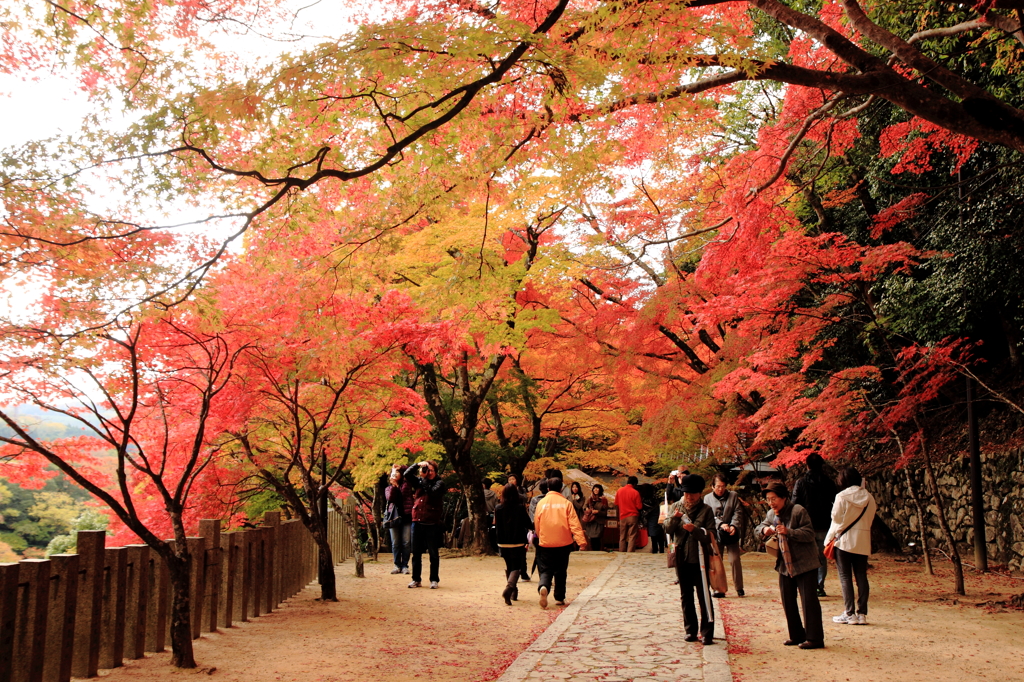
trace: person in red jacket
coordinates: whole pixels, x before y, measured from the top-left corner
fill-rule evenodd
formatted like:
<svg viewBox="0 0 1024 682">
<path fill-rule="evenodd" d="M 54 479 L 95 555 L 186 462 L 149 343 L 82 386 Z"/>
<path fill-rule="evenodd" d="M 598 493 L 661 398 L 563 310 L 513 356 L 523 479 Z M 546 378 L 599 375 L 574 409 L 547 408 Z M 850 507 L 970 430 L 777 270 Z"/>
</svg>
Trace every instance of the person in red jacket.
<svg viewBox="0 0 1024 682">
<path fill-rule="evenodd" d="M 636 487 L 638 480 L 636 476 L 628 476 L 627 484 L 618 490 L 615 497 L 615 503 L 618 510 L 619 540 L 619 552 L 634 552 L 639 526 L 639 516 L 642 506 L 641 496 Z"/>
</svg>

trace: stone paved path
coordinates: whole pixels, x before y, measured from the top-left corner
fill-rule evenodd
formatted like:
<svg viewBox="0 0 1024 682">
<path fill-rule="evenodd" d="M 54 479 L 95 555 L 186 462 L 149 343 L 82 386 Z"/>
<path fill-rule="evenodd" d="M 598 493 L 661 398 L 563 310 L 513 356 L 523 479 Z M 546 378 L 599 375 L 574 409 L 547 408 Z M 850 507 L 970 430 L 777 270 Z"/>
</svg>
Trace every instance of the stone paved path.
<svg viewBox="0 0 1024 682">
<path fill-rule="evenodd" d="M 575 682 L 619 682 L 633 680 L 656 682 L 732 682 L 722 624 L 716 623 L 716 644 L 708 647 L 683 641 L 682 619 L 678 587 L 669 584 L 675 575 L 665 567 L 665 555 L 632 554 L 617 556 L 583 593 L 567 607 L 551 626 L 507 669 L 497 682 L 532 682 L 538 680 L 567 680 Z M 533 592 L 521 593 L 521 604 Z"/>
</svg>

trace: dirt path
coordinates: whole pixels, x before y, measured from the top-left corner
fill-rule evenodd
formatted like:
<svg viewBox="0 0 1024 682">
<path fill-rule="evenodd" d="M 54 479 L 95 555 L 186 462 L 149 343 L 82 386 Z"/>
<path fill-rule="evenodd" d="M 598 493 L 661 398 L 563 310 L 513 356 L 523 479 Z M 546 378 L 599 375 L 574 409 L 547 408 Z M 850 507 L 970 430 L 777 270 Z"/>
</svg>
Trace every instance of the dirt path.
<svg viewBox="0 0 1024 682">
<path fill-rule="evenodd" d="M 195 643 L 199 670 L 179 671 L 168 666 L 169 653 L 157 654 L 138 661 L 127 661 L 124 668 L 101 672 L 111 682 L 166 682 L 210 675 L 218 680 L 244 682 L 305 682 L 392 681 L 457 682 L 493 679 L 556 618 L 561 609 L 555 607 L 543 612 L 537 604 L 536 581 L 520 586 L 520 601 L 508 608 L 499 595 L 504 584 L 504 562 L 498 557 L 442 558 L 440 590 L 408 589 L 409 575 L 390 575 L 391 564 L 383 554 L 381 564 L 366 564 L 366 579 L 353 578 L 351 562 L 338 566 L 340 603 L 317 603 L 317 589 L 309 588 L 287 602 L 279 611 L 220 633 L 205 634 Z M 573 554 L 569 568 L 568 597 L 571 602 L 609 562 L 613 554 L 586 552 Z"/>
<path fill-rule="evenodd" d="M 765 554 L 746 554 L 743 560 L 747 597 L 719 600 L 730 640 L 730 660 L 736 682 L 826 682 L 830 681 L 873 682 L 908 682 L 919 680 L 934 682 L 999 681 L 1024 680 L 1024 612 L 996 607 L 979 607 L 974 604 L 1008 600 L 1010 595 L 1024 592 L 1024 580 L 967 572 L 967 596 L 954 599 L 952 571 L 937 561 L 937 576 L 927 576 L 919 564 L 897 563 L 892 557 L 871 557 L 869 623 L 866 627 L 832 624 L 832 617 L 843 611 L 837 574 L 832 566 L 825 590 L 830 596 L 822 600 L 826 640 L 825 650 L 802 651 L 780 644 L 787 637 L 773 564 Z"/>
</svg>

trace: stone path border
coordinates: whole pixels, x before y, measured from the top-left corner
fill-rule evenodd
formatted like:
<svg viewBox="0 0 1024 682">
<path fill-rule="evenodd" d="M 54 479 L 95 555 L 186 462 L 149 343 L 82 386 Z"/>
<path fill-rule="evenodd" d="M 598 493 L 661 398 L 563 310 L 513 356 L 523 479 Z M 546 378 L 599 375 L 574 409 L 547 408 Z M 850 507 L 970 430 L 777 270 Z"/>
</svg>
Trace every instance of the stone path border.
<svg viewBox="0 0 1024 682">
<path fill-rule="evenodd" d="M 583 592 L 567 606 L 557 618 L 526 650 L 521 653 L 496 682 L 525 682 L 537 679 L 536 675 L 531 676 L 545 654 L 557 645 L 558 641 L 575 622 L 593 598 L 602 592 L 609 581 L 620 569 L 630 556 L 636 560 L 647 555 L 634 555 L 618 554 Z M 716 644 L 706 647 L 700 646 L 703 662 L 701 669 L 703 682 L 732 682 L 732 676 L 727 650 L 724 628 L 719 623 L 716 629 Z M 680 626 L 680 640 L 683 632 Z"/>
</svg>

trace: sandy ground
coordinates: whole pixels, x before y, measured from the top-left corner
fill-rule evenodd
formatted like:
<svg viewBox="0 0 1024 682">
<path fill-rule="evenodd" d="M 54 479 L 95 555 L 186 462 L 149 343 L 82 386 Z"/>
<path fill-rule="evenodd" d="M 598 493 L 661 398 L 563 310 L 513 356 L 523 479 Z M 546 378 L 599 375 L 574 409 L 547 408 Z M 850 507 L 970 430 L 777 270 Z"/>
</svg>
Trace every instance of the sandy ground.
<svg viewBox="0 0 1024 682">
<path fill-rule="evenodd" d="M 366 563 L 366 578 L 354 578 L 351 561 L 337 566 L 339 603 L 319 603 L 315 586 L 288 600 L 279 611 L 218 633 L 204 634 L 195 644 L 198 670 L 175 670 L 168 665 L 169 653 L 153 654 L 117 669 L 99 673 L 111 682 L 171 682 L 210 676 L 224 681 L 255 682 L 287 682 L 408 681 L 470 681 L 495 679 L 559 615 L 561 608 L 539 609 L 535 581 L 520 585 L 520 601 L 506 607 L 500 595 L 504 585 L 504 562 L 498 557 L 441 558 L 439 590 L 408 589 L 409 575 L 390 575 L 390 555 L 381 554 L 379 563 Z M 614 555 L 601 552 L 574 553 L 570 562 L 567 597 L 571 602 L 603 569 Z"/>
<path fill-rule="evenodd" d="M 205 634 L 196 642 L 197 670 L 181 671 L 168 666 L 169 653 L 153 655 L 100 674 L 113 682 L 179 682 L 199 675 L 234 681 L 346 682 L 350 680 L 465 682 L 494 679 L 560 614 L 560 609 L 539 610 L 534 582 L 521 587 L 521 601 L 508 608 L 502 601 L 503 563 L 499 557 L 441 559 L 441 590 L 407 589 L 408 576 L 391 574 L 387 556 L 379 564 L 367 563 L 365 580 L 353 577 L 351 563 L 338 566 L 340 603 L 317 603 L 315 586 L 289 600 L 279 611 L 220 633 Z M 834 625 L 830 618 L 843 610 L 834 566 L 826 584 L 830 596 L 822 600 L 825 620 L 826 649 L 806 652 L 780 644 L 786 637 L 775 572 L 766 554 L 747 554 L 743 558 L 747 597 L 719 600 L 719 629 L 727 629 L 734 680 L 738 682 L 819 682 L 834 681 L 871 682 L 947 682 L 1024 680 L 1024 612 L 994 604 L 1024 591 L 1024 580 L 967 572 L 967 597 L 953 596 L 951 569 L 937 562 L 937 576 L 927 576 L 919 564 L 906 564 L 884 556 L 872 557 L 869 626 Z M 572 556 L 569 574 L 570 601 L 602 571 L 614 554 L 578 553 Z M 671 573 L 667 569 L 650 577 L 670 588 Z"/>
<path fill-rule="evenodd" d="M 730 639 L 730 657 L 736 682 L 821 682 L 830 681 L 877 682 L 927 680 L 935 682 L 998 681 L 1024 680 L 1024 612 L 992 604 L 1024 591 L 1024 580 L 967 571 L 965 598 L 952 594 L 953 580 L 950 564 L 936 561 L 936 576 L 927 576 L 920 564 L 906 564 L 885 556 L 872 556 L 870 574 L 869 626 L 834 625 L 831 618 L 843 611 L 837 572 L 831 566 L 822 603 L 825 625 L 826 649 L 803 651 L 781 645 L 787 637 L 773 563 L 765 554 L 746 554 L 743 559 L 746 597 L 719 600 Z"/>
</svg>

